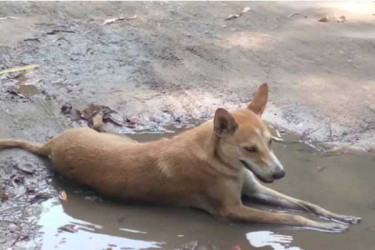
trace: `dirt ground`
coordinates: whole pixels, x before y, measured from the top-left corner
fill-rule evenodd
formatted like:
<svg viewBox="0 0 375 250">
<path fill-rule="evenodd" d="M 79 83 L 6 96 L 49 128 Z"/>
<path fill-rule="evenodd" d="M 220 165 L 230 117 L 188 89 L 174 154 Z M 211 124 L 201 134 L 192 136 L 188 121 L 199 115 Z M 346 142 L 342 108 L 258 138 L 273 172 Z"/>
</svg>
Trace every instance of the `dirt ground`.
<svg viewBox="0 0 375 250">
<path fill-rule="evenodd" d="M 302 136 L 304 140 L 342 148 L 370 150 L 375 148 L 375 40 L 375 9 L 373 4 L 281 3 L 189 2 L 75 2 L 36 3 L 32 2 L 1 2 L 0 7 L 0 70 L 26 65 L 35 64 L 40 66 L 21 75 L 20 72 L 1 74 L 0 109 L 0 138 L 14 137 L 36 141 L 43 141 L 70 126 L 84 125 L 85 121 L 75 121 L 75 109 L 82 110 L 92 103 L 107 106 L 116 111 L 112 118 L 112 129 L 124 134 L 142 130 L 163 131 L 166 125 L 184 126 L 192 121 L 209 119 L 217 107 L 237 108 L 246 104 L 251 98 L 254 88 L 264 81 L 270 85 L 270 102 L 264 116 L 265 120 Z M 42 167 L 49 164 L 18 150 L 0 151 L 1 194 L 0 243 L 5 249 L 35 236 L 36 229 L 31 226 L 30 215 L 41 209 L 36 205 L 25 206 L 31 203 L 37 204 L 47 196 L 57 195 L 58 191 L 50 187 L 48 183 L 53 173 Z M 134 18 L 103 25 L 105 20 L 117 17 L 136 17 Z M 240 13 L 247 5 L 251 10 L 237 18 L 225 20 L 230 14 Z M 60 107 L 72 107 L 72 112 L 63 114 Z M 328 22 L 317 21 L 328 16 Z"/>
</svg>

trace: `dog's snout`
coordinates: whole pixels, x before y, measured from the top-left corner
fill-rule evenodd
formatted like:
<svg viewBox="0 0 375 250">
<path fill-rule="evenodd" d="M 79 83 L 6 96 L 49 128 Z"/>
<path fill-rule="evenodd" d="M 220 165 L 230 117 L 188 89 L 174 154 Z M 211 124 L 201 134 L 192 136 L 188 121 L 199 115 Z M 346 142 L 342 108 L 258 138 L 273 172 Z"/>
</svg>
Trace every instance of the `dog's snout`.
<svg viewBox="0 0 375 250">
<path fill-rule="evenodd" d="M 275 173 L 274 173 L 272 177 L 275 179 L 280 179 L 284 177 L 285 176 L 285 172 L 286 171 L 282 170 L 277 172 Z"/>
</svg>

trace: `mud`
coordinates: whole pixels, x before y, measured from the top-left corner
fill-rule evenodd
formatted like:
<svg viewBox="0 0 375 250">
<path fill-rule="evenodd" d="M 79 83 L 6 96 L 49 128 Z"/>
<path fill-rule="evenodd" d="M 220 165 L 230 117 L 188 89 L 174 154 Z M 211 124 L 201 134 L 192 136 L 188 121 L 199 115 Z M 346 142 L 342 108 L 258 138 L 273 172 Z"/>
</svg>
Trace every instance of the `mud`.
<svg viewBox="0 0 375 250">
<path fill-rule="evenodd" d="M 37 69 L 0 75 L 0 138 L 18 138 L 42 142 L 69 127 L 86 126 L 88 121 L 64 114 L 60 110 L 68 102 L 73 110 L 84 110 L 92 104 L 109 107 L 116 112 L 107 125 L 111 131 L 131 134 L 157 132 L 166 133 L 176 131 L 175 127 L 195 126 L 195 119 L 205 120 L 211 118 L 216 107 L 236 108 L 247 104 L 255 87 L 265 80 L 271 86 L 270 102 L 263 118 L 283 131 L 297 132 L 295 142 L 300 140 L 317 148 L 332 148 L 340 153 L 322 153 L 299 143 L 284 144 L 277 149 L 288 171 L 288 176 L 275 187 L 291 195 L 315 202 L 338 212 L 364 216 L 364 222 L 342 235 L 336 235 L 277 228 L 219 224 L 200 212 L 167 208 L 130 207 L 101 200 L 96 196 L 62 181 L 51 170 L 49 162 L 18 150 L 0 151 L 0 246 L 16 248 L 66 247 L 84 242 L 104 247 L 129 246 L 129 240 L 138 240 L 139 246 L 169 248 L 228 248 L 238 244 L 244 249 L 264 243 L 254 241 L 253 237 L 280 241 L 293 239 L 290 245 L 308 249 L 312 247 L 351 249 L 368 249 L 374 243 L 370 236 L 374 229 L 372 213 L 374 208 L 372 175 L 373 153 L 357 153 L 341 154 L 343 148 L 372 151 L 375 144 L 374 69 L 374 6 L 369 3 L 357 4 L 345 3 L 208 3 L 128 2 L 62 3 L 4 2 L 0 4 L 0 70 L 31 64 L 39 64 Z M 76 233 L 56 232 L 65 223 L 79 223 L 72 228 L 82 227 Z M 102 25 L 107 18 L 130 17 L 135 15 L 139 18 Z M 69 202 L 62 207 L 57 197 L 62 190 L 68 190 Z M 247 6 L 252 7 L 249 12 L 236 19 L 224 21 L 231 14 L 240 12 Z M 127 225 L 116 222 L 121 216 L 132 217 Z M 328 17 L 328 22 L 317 22 L 324 16 Z M 346 22 L 337 22 L 341 16 L 345 16 Z M 116 121 L 124 121 L 121 126 L 115 125 Z"/>
<path fill-rule="evenodd" d="M 28 218 L 35 232 L 26 239 L 20 238 L 14 246 L 17 250 L 30 247 L 41 249 L 77 249 L 91 247 L 99 249 L 230 249 L 235 246 L 245 249 L 268 246 L 274 249 L 370 249 L 375 243 L 373 236 L 375 228 L 375 219 L 374 214 L 375 204 L 374 195 L 375 185 L 372 179 L 375 174 L 373 167 L 375 154 L 338 154 L 319 152 L 303 143 L 295 142 L 296 135 L 283 135 L 284 143 L 275 143 L 275 151 L 285 166 L 287 173 L 286 177 L 271 186 L 277 190 L 289 195 L 311 201 L 335 212 L 360 216 L 364 219 L 359 225 L 351 226 L 347 232 L 340 234 L 333 234 L 285 227 L 260 225 L 226 224 L 216 221 L 209 215 L 201 211 L 189 209 L 117 203 L 98 196 L 93 193 L 55 175 L 49 184 L 52 197 L 40 204 L 27 205 Z M 153 140 L 174 134 L 149 134 L 131 135 L 134 139 L 141 141 Z M 68 197 L 66 202 L 59 200 L 58 195 L 63 189 Z M 245 201 L 250 205 L 260 206 L 264 209 L 276 209 Z M 40 190 L 45 190 L 46 186 L 43 182 L 37 185 Z M 25 155 L 26 160 L 34 160 L 33 156 Z M 49 165 L 48 161 L 43 164 Z"/>
</svg>

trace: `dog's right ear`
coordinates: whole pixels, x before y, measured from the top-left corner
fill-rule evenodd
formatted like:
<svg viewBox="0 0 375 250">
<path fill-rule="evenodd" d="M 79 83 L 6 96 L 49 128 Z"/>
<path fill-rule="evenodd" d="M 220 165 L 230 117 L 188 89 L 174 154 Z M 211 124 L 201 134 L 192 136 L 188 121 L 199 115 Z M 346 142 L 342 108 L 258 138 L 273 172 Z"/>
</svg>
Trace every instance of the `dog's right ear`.
<svg viewBox="0 0 375 250">
<path fill-rule="evenodd" d="M 218 108 L 215 113 L 214 120 L 214 131 L 217 136 L 222 137 L 233 134 L 239 125 L 237 123 L 231 114 L 226 110 L 222 108 Z"/>
</svg>

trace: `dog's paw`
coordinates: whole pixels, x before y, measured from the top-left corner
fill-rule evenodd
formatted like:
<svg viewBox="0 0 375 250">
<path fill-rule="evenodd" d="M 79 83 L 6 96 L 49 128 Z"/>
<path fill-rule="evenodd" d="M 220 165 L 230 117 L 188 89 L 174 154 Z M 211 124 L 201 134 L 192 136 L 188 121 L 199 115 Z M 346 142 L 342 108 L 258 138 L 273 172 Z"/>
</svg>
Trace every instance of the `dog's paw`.
<svg viewBox="0 0 375 250">
<path fill-rule="evenodd" d="M 343 224 L 334 222 L 329 222 L 325 223 L 320 223 L 318 227 L 318 230 L 334 233 L 340 233 L 346 231 L 348 229 L 348 225 L 347 224 Z"/>
<path fill-rule="evenodd" d="M 334 219 L 345 223 L 352 224 L 358 224 L 361 220 L 361 218 L 359 217 L 343 215 L 337 215 L 332 218 Z"/>
</svg>

